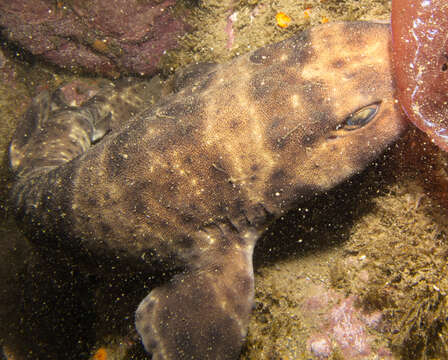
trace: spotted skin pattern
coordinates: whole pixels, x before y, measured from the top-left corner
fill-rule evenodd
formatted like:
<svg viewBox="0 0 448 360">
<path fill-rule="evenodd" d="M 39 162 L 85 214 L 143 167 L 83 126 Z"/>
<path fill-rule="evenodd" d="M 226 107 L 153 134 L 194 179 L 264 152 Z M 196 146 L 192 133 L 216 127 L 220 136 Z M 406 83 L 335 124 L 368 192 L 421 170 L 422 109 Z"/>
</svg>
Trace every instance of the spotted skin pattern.
<svg viewBox="0 0 448 360">
<path fill-rule="evenodd" d="M 252 253 L 256 242 L 268 223 L 316 193 L 328 190 L 364 168 L 406 129 L 394 102 L 390 63 L 390 38 L 388 25 L 358 22 L 326 24 L 298 34 L 291 38 L 237 58 L 226 64 L 193 67 L 178 82 L 182 88 L 165 98 L 156 106 L 145 107 L 145 85 L 111 86 L 79 108 L 61 107 L 46 92 L 37 97 L 24 117 L 10 146 L 10 166 L 17 176 L 12 195 L 18 216 L 30 230 L 36 244 L 57 244 L 68 251 L 84 251 L 95 255 L 110 254 L 144 260 L 148 268 L 178 270 L 172 279 L 151 291 L 138 307 L 135 318 L 136 327 L 146 349 L 156 359 L 237 359 L 245 337 L 254 296 Z"/>
</svg>

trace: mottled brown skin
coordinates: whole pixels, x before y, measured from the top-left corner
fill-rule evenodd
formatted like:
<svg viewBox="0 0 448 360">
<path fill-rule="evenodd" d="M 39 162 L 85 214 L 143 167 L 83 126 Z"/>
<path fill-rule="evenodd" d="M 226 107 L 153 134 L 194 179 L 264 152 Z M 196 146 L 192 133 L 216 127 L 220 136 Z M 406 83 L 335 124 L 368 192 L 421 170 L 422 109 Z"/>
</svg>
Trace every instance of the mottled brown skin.
<svg viewBox="0 0 448 360">
<path fill-rule="evenodd" d="M 252 250 L 267 222 L 279 216 L 310 195 L 327 190 L 361 170 L 399 136 L 405 127 L 394 102 L 389 55 L 389 26 L 370 23 L 335 23 L 317 27 L 289 39 L 237 58 L 227 64 L 208 66 L 206 71 L 191 70 L 179 82 L 185 86 L 158 105 L 131 117 L 144 103 L 145 85 L 106 91 L 80 108 L 54 110 L 56 104 L 46 93 L 36 98 L 11 144 L 10 153 L 11 167 L 18 176 L 13 195 L 19 217 L 31 226 L 36 242 L 55 241 L 68 249 L 81 249 L 94 254 L 108 253 L 146 259 L 147 264 L 168 269 L 182 269 L 169 282 L 152 290 L 139 306 L 136 315 L 136 327 L 148 352 L 156 359 L 237 359 L 245 335 L 254 295 L 252 260 Z M 113 130 L 92 147 L 91 140 L 104 134 L 106 125 Z"/>
</svg>

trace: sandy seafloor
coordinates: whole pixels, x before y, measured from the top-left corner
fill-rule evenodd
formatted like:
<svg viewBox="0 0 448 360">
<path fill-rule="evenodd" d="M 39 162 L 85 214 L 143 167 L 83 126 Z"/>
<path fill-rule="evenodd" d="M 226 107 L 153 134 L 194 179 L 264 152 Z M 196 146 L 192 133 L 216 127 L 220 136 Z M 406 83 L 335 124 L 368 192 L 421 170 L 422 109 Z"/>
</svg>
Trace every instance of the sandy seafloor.
<svg viewBox="0 0 448 360">
<path fill-rule="evenodd" d="M 447 295 L 446 262 L 448 255 L 448 174 L 448 156 L 435 148 L 425 136 L 411 126 L 409 133 L 362 174 L 333 190 L 310 201 L 272 225 L 258 245 L 255 255 L 256 305 L 251 319 L 247 341 L 241 359 L 314 359 L 327 357 L 333 359 L 448 359 Z M 109 264 L 96 275 L 68 262 L 62 252 L 59 259 L 49 259 L 36 253 L 15 225 L 6 201 L 12 178 L 7 168 L 7 147 L 17 120 L 39 88 L 52 88 L 81 75 L 67 73 L 22 53 L 17 49 L 2 42 L 0 97 L 0 149 L 1 153 L 0 198 L 0 341 L 6 359 L 145 359 L 144 354 L 133 329 L 133 311 L 147 291 L 141 285 L 146 280 L 143 272 L 129 264 Z M 163 74 L 167 75 L 191 62 L 222 61 L 287 37 L 300 30 L 327 21 L 370 20 L 389 21 L 390 1 L 372 0 L 256 1 L 225 1 L 198 1 L 189 19 L 194 25 L 194 31 L 183 38 L 180 49 L 167 54 L 163 62 Z M 274 15 L 281 11 L 291 17 L 290 25 L 283 29 L 277 26 Z M 232 14 L 234 42 L 229 44 L 228 21 Z"/>
</svg>

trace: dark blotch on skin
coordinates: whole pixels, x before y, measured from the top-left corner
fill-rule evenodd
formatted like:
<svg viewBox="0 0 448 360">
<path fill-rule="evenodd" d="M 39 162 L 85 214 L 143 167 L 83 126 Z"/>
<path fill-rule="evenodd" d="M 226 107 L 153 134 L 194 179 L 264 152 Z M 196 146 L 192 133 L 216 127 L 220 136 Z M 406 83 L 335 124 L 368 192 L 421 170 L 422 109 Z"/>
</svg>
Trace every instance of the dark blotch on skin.
<svg viewBox="0 0 448 360">
<path fill-rule="evenodd" d="M 240 274 L 236 276 L 235 284 L 237 287 L 237 292 L 243 296 L 248 296 L 252 289 L 252 283 L 251 278 L 245 275 Z"/>
<path fill-rule="evenodd" d="M 327 133 L 329 129 L 328 124 L 334 123 L 334 121 L 328 112 L 322 111 L 316 111 L 311 114 L 312 121 L 313 119 L 314 129 L 319 129 L 319 133 Z"/>
<path fill-rule="evenodd" d="M 250 61 L 255 64 L 262 65 L 270 65 L 273 63 L 273 59 L 275 55 L 275 54 L 274 50 L 279 48 L 277 44 L 269 45 L 267 47 L 261 48 L 255 51 L 250 57 Z"/>
<path fill-rule="evenodd" d="M 185 116 L 193 114 L 199 107 L 199 106 L 198 102 L 193 100 L 193 98 L 185 98 L 185 101 L 179 102 L 174 103 L 164 109 L 162 116 L 164 117 L 181 118 Z"/>
<path fill-rule="evenodd" d="M 100 224 L 102 233 L 106 235 L 111 233 L 112 231 L 112 229 L 110 225 L 106 223 L 105 224 L 104 222 Z"/>
<path fill-rule="evenodd" d="M 236 120 L 232 120 L 230 123 L 230 128 L 233 129 L 237 129 L 241 124 L 240 122 Z"/>
<path fill-rule="evenodd" d="M 271 65 L 277 62 L 280 56 L 286 52 L 289 56 L 285 65 L 290 66 L 296 66 L 307 62 L 312 53 L 309 45 L 310 35 L 309 31 L 303 31 L 291 38 L 265 47 L 257 50 L 250 56 L 250 61 L 255 64 L 260 65 Z"/>
<path fill-rule="evenodd" d="M 200 63 L 191 65 L 184 69 L 181 69 L 176 72 L 173 87 L 176 92 L 188 87 L 195 87 L 199 86 L 201 90 L 205 88 L 210 82 L 214 75 L 214 71 L 218 65 L 215 63 Z"/>
<path fill-rule="evenodd" d="M 309 41 L 309 33 L 305 31 L 303 36 L 298 36 L 293 43 L 293 45 L 291 53 L 288 57 L 286 64 L 288 66 L 293 67 L 299 71 L 300 67 L 312 61 L 313 55 L 314 57 L 314 52 L 311 46 L 307 41 Z"/>
<path fill-rule="evenodd" d="M 182 212 L 180 216 L 181 216 L 181 219 L 183 223 L 191 223 L 194 219 L 195 218 L 193 214 L 185 213 L 187 212 Z"/>
<path fill-rule="evenodd" d="M 375 26 L 374 23 L 362 21 L 349 24 L 354 26 L 349 26 L 346 24 L 344 24 L 344 31 L 347 35 L 345 38 L 348 47 L 354 47 L 358 48 L 361 47 L 365 47 L 367 42 L 366 39 L 365 34 L 369 34 L 368 30 Z"/>
<path fill-rule="evenodd" d="M 315 109 L 321 109 L 322 112 L 326 111 L 326 109 L 323 109 L 326 90 L 325 89 L 325 84 L 318 81 L 311 81 L 301 80 L 302 85 L 300 89 L 299 87 L 300 93 L 300 97 L 304 103 L 309 104 Z"/>
<path fill-rule="evenodd" d="M 134 205 L 135 212 L 138 214 L 144 215 L 147 211 L 148 210 L 146 205 L 145 202 L 140 199 L 136 199 L 137 201 Z M 132 205 L 132 202 L 131 203 Z"/>
<path fill-rule="evenodd" d="M 148 325 L 144 327 L 143 330 L 144 333 L 149 334 L 151 330 L 150 325 L 149 327 Z M 156 344 L 154 341 L 152 345 L 155 346 Z"/>
<path fill-rule="evenodd" d="M 278 81 L 271 77 L 271 73 L 270 71 L 266 73 L 264 72 L 257 73 L 251 80 L 250 88 L 252 92 L 253 99 L 256 101 L 261 101 L 265 98 L 270 97 L 271 92 L 275 91 L 275 89 L 278 85 Z"/>
<path fill-rule="evenodd" d="M 341 68 L 345 66 L 346 64 L 344 60 L 340 59 L 337 60 L 332 62 L 332 66 L 335 68 Z"/>
<path fill-rule="evenodd" d="M 177 240 L 178 245 L 184 248 L 189 249 L 187 248 L 192 248 L 194 244 L 194 239 L 190 236 L 186 235 L 181 237 Z"/>
<path fill-rule="evenodd" d="M 306 134 L 301 138 L 301 142 L 303 145 L 304 146 L 308 147 L 312 147 L 315 142 L 318 138 L 316 135 L 312 134 Z"/>
<path fill-rule="evenodd" d="M 228 208 L 226 204 L 222 201 L 218 201 L 216 205 L 215 206 L 215 212 L 213 212 L 219 216 L 222 216 L 228 212 Z"/>
<path fill-rule="evenodd" d="M 284 130 L 286 118 L 282 116 L 274 116 L 272 118 L 271 125 L 266 134 L 266 136 L 271 146 L 275 151 L 281 149 L 285 146 L 286 142 L 282 140 L 285 134 L 285 130 Z"/>
<path fill-rule="evenodd" d="M 121 152 L 111 152 L 111 155 L 107 158 L 105 166 L 107 173 L 108 177 L 111 179 L 115 179 L 119 178 L 121 174 L 127 172 L 129 169 L 130 162 L 125 157 L 121 156 Z M 131 166 L 133 165 L 131 162 Z"/>
<path fill-rule="evenodd" d="M 280 168 L 281 169 L 274 170 L 270 178 L 270 182 L 273 183 L 275 183 L 282 180 L 286 175 L 285 170 Z"/>
<path fill-rule="evenodd" d="M 87 202 L 89 206 L 94 207 L 96 207 L 98 203 L 97 199 L 93 198 L 94 197 L 89 197 Z"/>
</svg>

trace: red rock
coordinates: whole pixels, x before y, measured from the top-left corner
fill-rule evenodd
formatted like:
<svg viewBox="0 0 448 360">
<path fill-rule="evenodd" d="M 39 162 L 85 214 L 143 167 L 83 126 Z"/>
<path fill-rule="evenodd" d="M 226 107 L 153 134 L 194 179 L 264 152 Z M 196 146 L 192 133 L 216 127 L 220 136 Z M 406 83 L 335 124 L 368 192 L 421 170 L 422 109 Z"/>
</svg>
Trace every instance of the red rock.
<svg viewBox="0 0 448 360">
<path fill-rule="evenodd" d="M 104 75 L 116 75 L 126 73 L 153 74 L 156 70 L 163 53 L 176 47 L 179 35 L 186 33 L 187 27 L 180 16 L 175 16 L 172 10 L 175 0 L 156 1 L 122 0 L 81 1 L 70 3 L 48 0 L 16 0 L 0 2 L 0 26 L 4 27 L 4 35 L 10 40 L 19 44 L 28 51 L 62 67 L 72 69 L 80 69 Z"/>
</svg>

